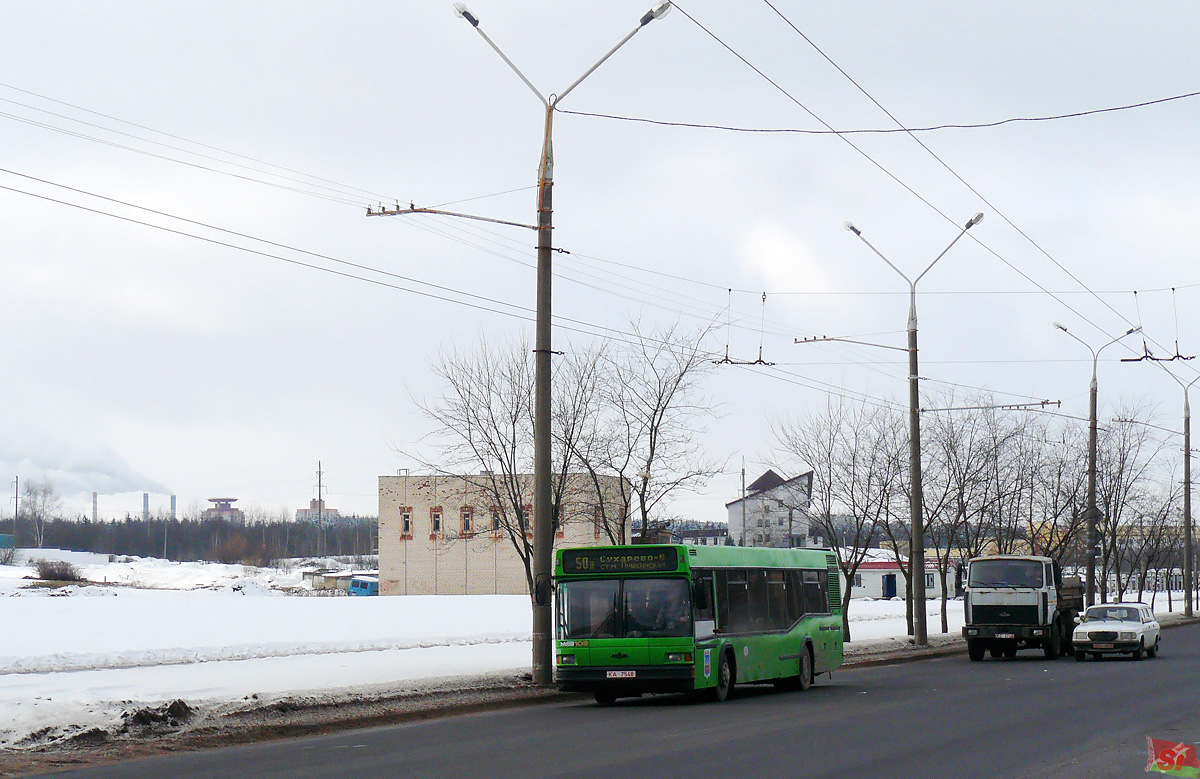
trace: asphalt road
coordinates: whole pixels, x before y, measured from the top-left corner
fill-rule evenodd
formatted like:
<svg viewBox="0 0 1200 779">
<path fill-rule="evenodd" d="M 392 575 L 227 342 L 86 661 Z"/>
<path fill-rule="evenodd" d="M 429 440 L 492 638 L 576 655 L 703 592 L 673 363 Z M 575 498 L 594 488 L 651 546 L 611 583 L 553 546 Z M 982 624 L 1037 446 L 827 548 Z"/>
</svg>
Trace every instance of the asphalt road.
<svg viewBox="0 0 1200 779">
<path fill-rule="evenodd" d="M 1048 663 L 1039 652 L 1022 652 L 1016 659 L 970 663 L 965 656 L 840 671 L 805 692 L 779 693 L 768 687 L 743 687 L 726 703 L 697 703 L 679 695 L 632 699 L 607 708 L 576 701 L 323 736 L 140 760 L 54 775 L 95 779 L 103 777 L 277 777 L 281 779 L 401 777 L 611 777 L 618 779 L 727 776 L 732 777 L 1130 777 L 1142 775 L 1146 761 L 1145 736 L 1200 744 L 1200 624 L 1164 631 L 1160 657 L 1136 662 L 1124 657 L 1079 663 L 1067 658 Z"/>
</svg>

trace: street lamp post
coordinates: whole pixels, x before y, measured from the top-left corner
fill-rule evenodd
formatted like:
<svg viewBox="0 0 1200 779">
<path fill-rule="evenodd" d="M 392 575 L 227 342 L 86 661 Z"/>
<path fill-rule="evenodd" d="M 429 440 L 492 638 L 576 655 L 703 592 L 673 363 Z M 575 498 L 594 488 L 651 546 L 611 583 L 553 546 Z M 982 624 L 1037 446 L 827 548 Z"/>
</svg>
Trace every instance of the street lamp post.
<svg viewBox="0 0 1200 779">
<path fill-rule="evenodd" d="M 1087 557 L 1086 592 L 1086 605 L 1090 606 L 1095 604 L 1095 571 L 1097 550 L 1099 543 L 1097 523 L 1096 493 L 1097 431 L 1097 367 L 1099 354 L 1106 348 L 1125 337 L 1141 330 L 1140 326 L 1132 328 L 1096 349 L 1072 333 L 1062 324 L 1054 322 L 1054 326 L 1085 346 L 1093 355 L 1093 369 L 1089 389 L 1089 432 L 1088 455 L 1087 498 L 1088 548 Z"/>
<path fill-rule="evenodd" d="M 911 279 L 868 241 L 852 223 L 846 221 L 845 228 L 853 233 L 890 267 L 908 283 L 910 288 L 910 308 L 907 326 L 909 366 L 909 425 L 910 433 L 909 450 L 911 491 L 910 500 L 911 529 L 910 552 L 910 580 L 912 584 L 914 619 L 914 642 L 918 647 L 928 644 L 927 627 L 924 552 L 924 539 L 921 455 L 916 296 L 916 285 L 929 271 L 970 228 L 982 221 L 984 213 L 976 213 L 949 244 L 915 279 Z"/>
<path fill-rule="evenodd" d="M 1190 420 L 1191 420 L 1189 394 L 1190 387 L 1200 380 L 1200 375 L 1186 384 L 1167 369 L 1166 373 L 1179 384 L 1184 392 L 1183 423 L 1184 445 L 1184 492 L 1183 499 L 1184 545 L 1183 574 L 1184 578 L 1185 616 L 1193 617 L 1193 543 L 1191 523 Z M 1170 578 L 1168 574 L 1168 588 Z"/>
<path fill-rule="evenodd" d="M 558 103 L 636 34 L 643 27 L 666 14 L 672 5 L 669 1 L 660 3 L 643 15 L 636 27 L 560 94 L 545 97 L 486 34 L 480 27 L 479 21 L 461 2 L 454 5 L 455 12 L 469 23 L 543 104 L 545 111 L 543 147 L 539 168 L 537 207 L 537 242 L 535 353 L 533 571 L 534 580 L 532 637 L 533 641 L 533 682 L 539 685 L 552 684 L 551 605 L 551 580 L 553 537 L 551 495 L 551 370 L 552 202 L 553 168 L 552 133 L 553 113 Z"/>
</svg>

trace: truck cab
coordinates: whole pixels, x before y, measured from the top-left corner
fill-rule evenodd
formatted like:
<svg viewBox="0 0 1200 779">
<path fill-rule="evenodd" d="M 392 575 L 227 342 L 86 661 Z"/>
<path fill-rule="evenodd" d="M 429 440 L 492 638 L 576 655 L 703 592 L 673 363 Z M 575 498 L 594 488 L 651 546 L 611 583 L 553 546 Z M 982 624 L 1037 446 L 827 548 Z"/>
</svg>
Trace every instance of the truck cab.
<svg viewBox="0 0 1200 779">
<path fill-rule="evenodd" d="M 995 555 L 969 560 L 964 595 L 964 634 L 971 661 L 980 661 L 987 652 L 993 657 L 1013 657 L 1019 649 L 1040 648 L 1049 660 L 1072 652 L 1071 639 L 1076 617 L 1083 608 L 1082 587 L 1078 576 L 1064 577 L 1058 564 L 1049 557 L 1018 555 Z"/>
</svg>

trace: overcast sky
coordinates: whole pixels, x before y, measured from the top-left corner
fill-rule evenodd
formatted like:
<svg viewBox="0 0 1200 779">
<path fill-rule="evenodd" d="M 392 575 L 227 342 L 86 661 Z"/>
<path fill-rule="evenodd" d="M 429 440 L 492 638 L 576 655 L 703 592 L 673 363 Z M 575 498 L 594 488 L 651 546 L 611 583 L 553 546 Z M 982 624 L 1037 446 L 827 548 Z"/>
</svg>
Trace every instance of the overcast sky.
<svg viewBox="0 0 1200 779">
<path fill-rule="evenodd" d="M 365 205 L 381 201 L 441 205 L 516 222 L 531 222 L 543 116 L 537 100 L 447 2 L 372 4 L 282 3 L 43 2 L 6 4 L 0 31 L 0 315 L 4 331 L 0 468 L 8 479 L 53 478 L 73 514 L 90 513 L 90 492 L 99 490 L 102 517 L 140 511 L 143 490 L 158 509 L 177 493 L 182 511 L 220 495 L 275 512 L 308 504 L 322 460 L 330 505 L 346 512 L 376 513 L 378 476 L 410 466 L 429 428 L 414 402 L 441 392 L 428 366 L 440 349 L 532 333 L 534 234 L 520 229 L 431 217 L 365 218 Z M 1090 354 L 1050 324 L 1055 320 L 1096 346 L 1140 323 L 1155 354 L 1198 353 L 1200 97 L 1139 108 L 1054 121 L 904 134 L 739 133 L 558 113 L 555 123 L 555 246 L 555 310 L 592 333 L 642 322 L 718 323 L 709 348 L 775 367 L 722 367 L 705 389 L 721 411 L 702 439 L 711 457 L 729 462 L 728 473 L 673 509 L 699 519 L 724 519 L 723 503 L 737 498 L 742 457 L 751 480 L 768 466 L 795 475 L 773 455 L 772 422 L 821 407 L 828 392 L 907 404 L 903 352 L 792 341 L 819 333 L 903 345 L 908 286 L 842 226 L 847 219 L 910 276 L 930 262 L 977 210 L 986 216 L 920 284 L 921 372 L 930 388 L 987 388 L 999 401 L 1062 400 L 1062 414 L 1086 417 Z M 772 3 L 828 60 L 764 2 L 691 0 L 644 29 L 561 103 L 560 109 L 669 122 L 796 130 L 895 128 L 855 83 L 909 128 L 1046 116 L 1138 103 L 1200 91 L 1196 3 Z M 560 92 L 636 25 L 648 0 L 581 4 L 472 0 L 482 27 L 543 93 Z M 1183 394 L 1167 375 L 1115 345 L 1100 360 L 1101 413 L 1134 399 L 1157 405 L 1162 426 L 1179 429 Z M 323 272 L 222 244 L 231 244 L 455 301 Z M 511 317 L 473 308 L 471 294 L 504 302 Z M 601 336 L 555 331 L 556 349 Z M 1172 363 L 1180 378 L 1196 378 L 1195 363 Z"/>
</svg>

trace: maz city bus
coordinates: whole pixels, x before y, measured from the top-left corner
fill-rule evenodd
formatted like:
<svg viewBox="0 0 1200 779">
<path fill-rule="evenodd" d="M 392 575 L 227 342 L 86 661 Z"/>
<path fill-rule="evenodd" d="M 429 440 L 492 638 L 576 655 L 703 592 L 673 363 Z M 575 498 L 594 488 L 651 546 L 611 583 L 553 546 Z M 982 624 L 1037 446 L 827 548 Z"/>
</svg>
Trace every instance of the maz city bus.
<svg viewBox="0 0 1200 779">
<path fill-rule="evenodd" d="M 720 702 L 740 683 L 773 683 L 784 689 L 806 690 L 817 674 L 833 672 L 843 661 L 840 585 L 835 558 L 829 550 L 676 545 L 643 545 L 561 549 L 556 554 L 557 609 L 556 678 L 562 690 L 592 692 L 600 705 L 608 705 L 620 697 L 657 692 L 703 691 Z"/>
</svg>

